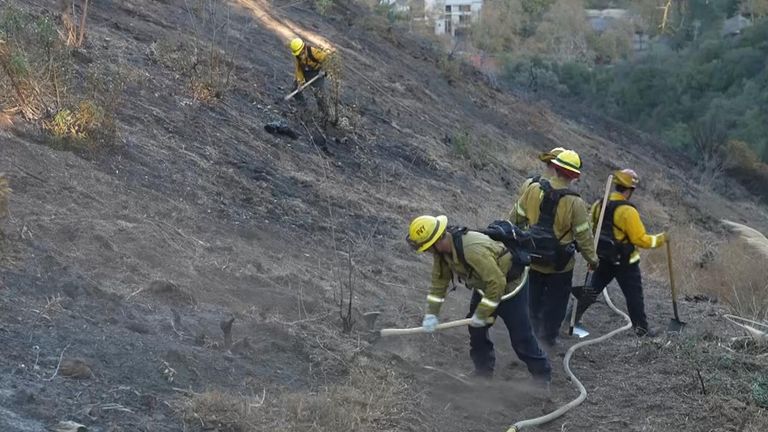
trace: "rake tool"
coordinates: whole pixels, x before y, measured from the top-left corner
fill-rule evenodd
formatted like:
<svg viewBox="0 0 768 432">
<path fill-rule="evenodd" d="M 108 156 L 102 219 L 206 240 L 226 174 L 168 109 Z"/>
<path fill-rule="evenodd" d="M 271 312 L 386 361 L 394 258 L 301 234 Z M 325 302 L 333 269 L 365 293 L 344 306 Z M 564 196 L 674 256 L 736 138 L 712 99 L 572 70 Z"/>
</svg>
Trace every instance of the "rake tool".
<svg viewBox="0 0 768 432">
<path fill-rule="evenodd" d="M 394 328 L 380 330 L 380 334 L 382 337 L 387 336 L 396 336 L 429 333 L 422 327 L 414 327 L 412 328 L 404 328 L 400 329 Z M 435 327 L 435 331 L 443 330 L 458 327 L 467 326 L 472 322 L 471 318 L 451 321 L 439 324 Z"/>
<path fill-rule="evenodd" d="M 317 75 L 302 85 L 292 92 L 285 96 L 283 100 L 286 101 L 290 100 L 292 98 L 297 94 L 301 92 L 312 84 L 317 80 L 326 75 L 323 71 Z"/>
<path fill-rule="evenodd" d="M 383 337 L 390 336 L 398 336 L 428 333 L 423 327 L 403 328 L 392 328 L 382 329 L 378 331 L 374 331 L 375 322 L 380 314 L 380 312 L 369 312 L 362 315 L 368 327 L 368 330 L 375 336 L 379 336 Z M 457 327 L 468 326 L 472 320 L 470 318 L 441 323 L 437 325 L 435 331 L 443 330 Z"/>
</svg>

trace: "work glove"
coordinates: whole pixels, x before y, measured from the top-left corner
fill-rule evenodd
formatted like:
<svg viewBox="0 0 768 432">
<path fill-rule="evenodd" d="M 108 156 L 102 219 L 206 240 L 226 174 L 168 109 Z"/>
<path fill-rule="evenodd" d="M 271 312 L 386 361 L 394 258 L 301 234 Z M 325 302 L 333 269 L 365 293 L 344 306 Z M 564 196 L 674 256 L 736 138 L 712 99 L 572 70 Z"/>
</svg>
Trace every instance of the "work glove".
<svg viewBox="0 0 768 432">
<path fill-rule="evenodd" d="M 477 316 L 477 312 L 471 317 L 471 321 L 469 325 L 472 327 L 478 328 L 485 327 L 493 323 L 494 319 L 490 317 L 486 320 L 481 319 Z"/>
<path fill-rule="evenodd" d="M 438 317 L 432 314 L 425 314 L 422 324 L 423 329 L 427 332 L 430 333 L 434 332 L 439 322 Z"/>
</svg>

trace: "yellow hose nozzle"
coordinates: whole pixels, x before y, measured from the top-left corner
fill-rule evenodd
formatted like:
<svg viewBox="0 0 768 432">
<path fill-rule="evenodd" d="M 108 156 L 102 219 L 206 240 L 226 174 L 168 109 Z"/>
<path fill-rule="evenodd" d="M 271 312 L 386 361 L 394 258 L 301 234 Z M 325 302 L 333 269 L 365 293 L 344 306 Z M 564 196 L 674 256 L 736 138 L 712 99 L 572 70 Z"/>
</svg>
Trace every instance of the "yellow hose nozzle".
<svg viewBox="0 0 768 432">
<path fill-rule="evenodd" d="M 517 427 L 515 426 L 510 427 L 507 431 L 508 432 L 519 432 Z"/>
</svg>

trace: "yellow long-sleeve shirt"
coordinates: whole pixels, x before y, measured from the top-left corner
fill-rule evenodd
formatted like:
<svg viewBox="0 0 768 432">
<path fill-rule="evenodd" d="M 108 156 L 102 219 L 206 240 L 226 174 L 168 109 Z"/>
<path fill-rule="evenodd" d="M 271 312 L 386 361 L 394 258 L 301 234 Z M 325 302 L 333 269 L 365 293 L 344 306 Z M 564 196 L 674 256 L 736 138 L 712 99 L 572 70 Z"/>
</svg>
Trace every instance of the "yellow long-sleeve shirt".
<svg viewBox="0 0 768 432">
<path fill-rule="evenodd" d="M 613 234 L 615 239 L 620 242 L 627 241 L 635 246 L 640 248 L 651 249 L 663 246 L 666 241 L 666 235 L 663 233 L 652 235 L 647 233 L 637 209 L 629 205 L 619 205 L 614 212 L 613 229 Z M 593 231 L 598 223 L 602 202 L 597 201 L 592 205 L 591 212 Z M 621 194 L 617 192 L 613 192 L 609 197 L 609 201 L 623 201 L 627 199 Z M 640 260 L 639 250 L 635 249 L 630 256 L 629 261 L 630 265 Z"/>
<path fill-rule="evenodd" d="M 295 56 L 295 78 L 299 85 L 303 84 L 306 81 L 305 76 L 305 71 L 318 71 L 322 69 L 323 62 L 325 62 L 329 52 L 323 49 L 316 47 L 307 46 L 299 56 Z M 307 53 L 311 49 L 311 56 Z"/>
<path fill-rule="evenodd" d="M 555 214 L 554 231 L 557 238 L 561 238 L 561 244 L 567 244 L 576 241 L 583 257 L 592 265 L 596 265 L 598 260 L 594 246 L 594 239 L 589 222 L 586 203 L 579 197 L 574 195 L 565 195 L 560 200 Z M 539 221 L 541 203 L 544 197 L 544 193 L 539 183 L 529 183 L 527 187 L 509 214 L 509 219 L 519 226 L 533 226 Z M 551 185 L 555 189 L 564 189 L 568 187 L 567 181 L 562 179 L 543 176 Z M 531 269 L 543 273 L 550 274 L 556 272 L 552 266 L 531 265 Z M 575 265 L 573 257 L 561 272 L 571 271 Z"/>
<path fill-rule="evenodd" d="M 463 235 L 462 242 L 465 260 L 471 268 L 467 268 L 462 264 L 452 242 L 450 254 L 435 254 L 432 271 L 432 285 L 427 298 L 427 313 L 438 315 L 446 296 L 449 285 L 455 275 L 459 277 L 469 289 L 476 290 L 482 295 L 482 299 L 476 310 L 477 317 L 485 321 L 495 310 L 500 302 L 512 296 L 525 282 L 527 275 L 527 270 L 516 280 L 507 282 L 506 277 L 512 265 L 512 257 L 503 244 L 495 241 L 480 232 L 469 231 Z"/>
</svg>

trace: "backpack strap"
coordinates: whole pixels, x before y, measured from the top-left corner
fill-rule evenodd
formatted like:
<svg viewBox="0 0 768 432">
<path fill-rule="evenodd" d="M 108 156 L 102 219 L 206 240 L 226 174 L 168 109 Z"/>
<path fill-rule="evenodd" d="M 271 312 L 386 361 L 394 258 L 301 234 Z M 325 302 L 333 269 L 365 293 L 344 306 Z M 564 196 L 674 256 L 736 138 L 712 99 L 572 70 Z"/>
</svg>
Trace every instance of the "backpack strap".
<svg viewBox="0 0 768 432">
<path fill-rule="evenodd" d="M 320 63 L 313 54 L 312 51 L 313 47 L 307 45 L 306 50 L 308 59 L 317 64 L 321 64 Z"/>
<path fill-rule="evenodd" d="M 636 208 L 633 204 L 628 201 L 624 200 L 616 200 L 614 201 L 609 201 L 607 205 L 606 210 L 603 221 L 602 230 L 604 232 L 609 233 L 610 238 L 616 241 L 618 241 L 615 237 L 611 228 L 615 228 L 624 233 L 625 237 L 621 243 L 630 243 L 626 232 L 616 225 L 615 226 L 614 219 L 615 212 L 620 206 L 627 205 Z"/>
<path fill-rule="evenodd" d="M 470 272 L 473 270 L 466 260 L 463 247 L 463 235 L 469 231 L 467 227 L 447 226 L 447 231 L 451 234 L 454 247 L 455 250 L 460 263 Z"/>
</svg>

